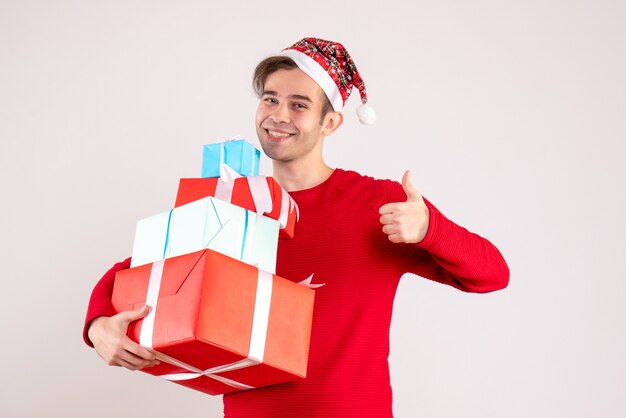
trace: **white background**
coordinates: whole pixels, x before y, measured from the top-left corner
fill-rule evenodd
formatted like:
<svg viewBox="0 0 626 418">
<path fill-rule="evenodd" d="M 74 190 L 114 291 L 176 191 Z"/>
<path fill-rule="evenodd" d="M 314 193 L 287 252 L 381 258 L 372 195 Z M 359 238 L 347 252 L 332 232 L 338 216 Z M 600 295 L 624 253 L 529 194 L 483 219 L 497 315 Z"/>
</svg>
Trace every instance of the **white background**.
<svg viewBox="0 0 626 418">
<path fill-rule="evenodd" d="M 0 309 L 2 376 L 0 411 L 2 417 L 84 416 L 221 417 L 221 400 L 140 373 L 107 366 L 81 340 L 83 321 L 91 288 L 111 264 L 130 255 L 136 220 L 167 209 L 173 204 L 178 178 L 199 176 L 202 144 L 241 135 L 256 142 L 253 123 L 256 101 L 249 82 L 256 62 L 307 35 L 337 40 L 347 46 L 362 73 L 379 120 L 372 128 L 359 125 L 354 112 L 358 99 L 352 97 L 345 111 L 346 124 L 325 143 L 328 164 L 398 181 L 405 169 L 412 169 L 413 184 L 451 219 L 489 238 L 504 253 L 512 272 L 508 289 L 489 295 L 470 295 L 412 276 L 403 278 L 395 304 L 390 358 L 396 417 L 626 417 L 625 243 L 626 69 L 626 3 L 620 0 L 420 1 L 302 2 L 280 0 L 273 2 L 0 0 L 0 154 L 2 287 Z"/>
</svg>

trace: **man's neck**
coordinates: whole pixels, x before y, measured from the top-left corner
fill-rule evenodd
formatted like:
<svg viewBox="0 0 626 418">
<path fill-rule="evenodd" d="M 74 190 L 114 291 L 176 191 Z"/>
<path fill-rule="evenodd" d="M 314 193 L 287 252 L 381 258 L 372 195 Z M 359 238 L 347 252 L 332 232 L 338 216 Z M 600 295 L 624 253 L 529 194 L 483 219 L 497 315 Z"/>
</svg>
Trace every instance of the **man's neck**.
<svg viewBox="0 0 626 418">
<path fill-rule="evenodd" d="M 273 166 L 273 177 L 283 188 L 289 192 L 309 189 L 320 184 L 331 176 L 333 169 L 321 161 L 317 164 L 293 164 L 282 162 L 278 162 L 274 161 Z"/>
</svg>

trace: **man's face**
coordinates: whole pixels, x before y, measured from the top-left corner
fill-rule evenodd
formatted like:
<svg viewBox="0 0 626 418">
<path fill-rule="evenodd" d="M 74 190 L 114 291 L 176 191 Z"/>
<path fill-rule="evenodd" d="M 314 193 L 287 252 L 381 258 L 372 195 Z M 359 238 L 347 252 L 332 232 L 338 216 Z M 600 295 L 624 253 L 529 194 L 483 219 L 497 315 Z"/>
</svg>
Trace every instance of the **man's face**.
<svg viewBox="0 0 626 418">
<path fill-rule="evenodd" d="M 267 79 L 261 96 L 256 115 L 256 124 L 257 134 L 264 152 L 273 160 L 287 162 L 311 156 L 314 152 L 318 152 L 321 159 L 321 149 L 323 134 L 323 126 L 320 122 L 324 96 L 320 88 L 315 81 L 299 69 L 279 70 L 271 74 Z"/>
</svg>

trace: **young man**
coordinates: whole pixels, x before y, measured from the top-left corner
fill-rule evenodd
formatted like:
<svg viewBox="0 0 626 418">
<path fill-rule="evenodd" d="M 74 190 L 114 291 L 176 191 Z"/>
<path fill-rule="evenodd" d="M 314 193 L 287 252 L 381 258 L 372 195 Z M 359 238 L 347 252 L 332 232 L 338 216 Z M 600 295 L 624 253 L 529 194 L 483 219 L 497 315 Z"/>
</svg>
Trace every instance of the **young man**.
<svg viewBox="0 0 626 418">
<path fill-rule="evenodd" d="M 400 183 L 387 180 L 376 180 L 353 172 L 330 168 L 324 161 L 322 151 L 324 138 L 337 130 L 343 122 L 341 110 L 353 87 L 360 91 L 363 104 L 367 102 L 365 87 L 347 51 L 339 44 L 314 38 L 305 38 L 276 56 L 262 61 L 255 70 L 254 85 L 260 100 L 256 117 L 256 129 L 263 150 L 273 161 L 273 176 L 299 204 L 300 216 L 294 239 L 279 242 L 277 274 L 297 282 L 313 274 L 313 283 L 324 284 L 316 292 L 308 371 L 306 380 L 224 395 L 224 410 L 226 418 L 249 417 L 392 417 L 392 398 L 388 364 L 390 323 L 394 296 L 401 276 L 409 272 L 470 292 L 488 292 L 507 287 L 509 275 L 508 268 L 499 252 L 491 243 L 448 220 L 412 187 L 408 171 Z M 109 303 L 115 271 L 130 267 L 127 260 L 114 266 L 95 287 L 86 319 L 85 339 L 107 363 L 135 370 L 152 365 L 157 361 L 153 353 L 132 342 L 125 334 L 129 323 L 147 314 L 147 308 L 114 314 Z M 362 122 L 373 122 L 373 113 L 367 107 L 359 111 Z"/>
</svg>

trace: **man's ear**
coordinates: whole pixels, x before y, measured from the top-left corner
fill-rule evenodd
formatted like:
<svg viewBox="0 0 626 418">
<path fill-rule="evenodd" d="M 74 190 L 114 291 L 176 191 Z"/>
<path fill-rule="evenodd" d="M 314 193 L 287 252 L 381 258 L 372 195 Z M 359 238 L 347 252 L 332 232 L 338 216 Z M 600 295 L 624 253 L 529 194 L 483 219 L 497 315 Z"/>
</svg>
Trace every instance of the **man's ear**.
<svg viewBox="0 0 626 418">
<path fill-rule="evenodd" d="M 335 111 L 331 111 L 324 116 L 322 132 L 325 136 L 329 136 L 341 126 L 343 122 L 343 113 Z"/>
</svg>

